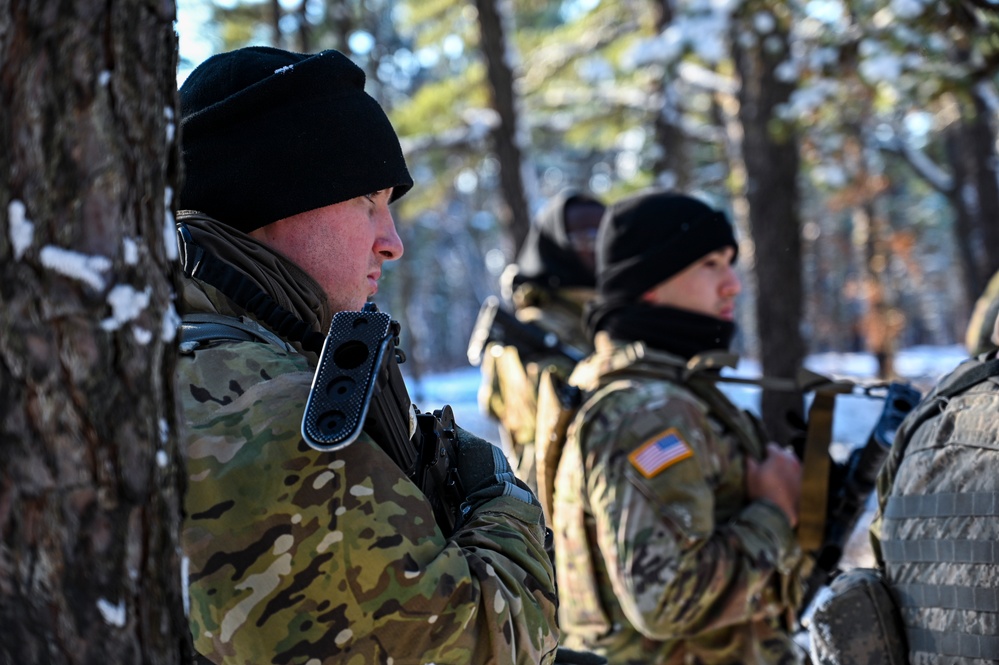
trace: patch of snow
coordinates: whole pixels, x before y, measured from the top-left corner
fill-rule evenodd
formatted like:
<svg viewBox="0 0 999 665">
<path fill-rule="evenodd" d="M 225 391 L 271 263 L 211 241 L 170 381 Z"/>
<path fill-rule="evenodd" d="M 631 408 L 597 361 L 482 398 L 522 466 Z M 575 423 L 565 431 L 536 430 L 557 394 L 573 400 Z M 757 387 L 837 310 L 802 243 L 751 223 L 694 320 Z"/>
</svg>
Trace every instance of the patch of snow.
<svg viewBox="0 0 999 665">
<path fill-rule="evenodd" d="M 109 624 L 118 627 L 124 627 L 126 619 L 126 608 L 124 602 L 120 601 L 115 606 L 105 599 L 101 598 L 97 602 L 98 609 L 104 619 Z"/>
<path fill-rule="evenodd" d="M 102 291 L 105 287 L 105 281 L 103 276 L 112 266 L 111 260 L 103 256 L 92 256 L 50 245 L 42 248 L 39 257 L 42 265 L 47 268 L 65 276 L 82 282 L 98 291 Z"/>
<path fill-rule="evenodd" d="M 9 230 L 9 237 L 13 247 L 15 260 L 20 260 L 26 251 L 33 244 L 34 224 L 26 216 L 26 208 L 23 202 L 15 199 L 10 202 L 8 206 Z"/>
</svg>

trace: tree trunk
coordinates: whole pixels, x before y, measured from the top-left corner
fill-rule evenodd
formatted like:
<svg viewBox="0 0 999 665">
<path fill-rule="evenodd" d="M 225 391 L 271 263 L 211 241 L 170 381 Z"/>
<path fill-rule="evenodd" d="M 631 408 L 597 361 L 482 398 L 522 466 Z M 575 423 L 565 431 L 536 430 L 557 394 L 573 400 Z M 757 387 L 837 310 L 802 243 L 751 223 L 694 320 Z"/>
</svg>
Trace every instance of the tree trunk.
<svg viewBox="0 0 999 665">
<path fill-rule="evenodd" d="M 500 183 L 505 205 L 499 219 L 517 253 L 529 232 L 530 218 L 522 171 L 523 163 L 521 148 L 518 142 L 518 114 L 516 106 L 516 95 L 513 84 L 514 76 L 512 65 L 509 61 L 509 52 L 504 21 L 496 0 L 475 0 L 480 28 L 481 49 L 485 58 L 493 108 L 498 115 L 499 121 L 492 131 L 493 147 L 500 165 Z"/>
<path fill-rule="evenodd" d="M 279 0 L 271 0 L 270 7 L 271 28 L 273 33 L 272 45 L 277 48 L 284 48 L 284 40 L 280 24 L 283 14 L 283 10 Z"/>
<path fill-rule="evenodd" d="M 741 80 L 739 92 L 739 117 L 744 129 L 742 152 L 746 168 L 749 216 L 755 248 L 755 270 L 758 292 L 756 302 L 762 369 L 765 376 L 793 377 L 802 365 L 805 353 L 800 327 L 802 312 L 801 246 L 798 212 L 799 196 L 797 181 L 799 160 L 797 138 L 792 127 L 776 118 L 775 109 L 787 101 L 793 88 L 776 77 L 777 66 L 789 59 L 786 27 L 775 18 L 773 30 L 766 34 L 756 33 L 753 42 L 738 36 L 753 32 L 760 14 L 770 10 L 758 3 L 746 3 L 733 24 L 733 51 L 736 68 Z M 802 402 L 798 395 L 766 391 L 762 399 L 762 417 L 769 432 L 780 442 L 786 442 L 790 434 L 787 424 L 787 412 L 802 413 Z"/>
<path fill-rule="evenodd" d="M 146 3 L 85 0 L 69 3 L 4 0 L 0 37 L 0 169 L 0 307 L 0 651 L 0 665 L 83 663 L 176 663 L 190 660 L 193 653 L 183 608 L 178 535 L 183 487 L 174 395 L 176 248 L 171 209 L 178 178 L 175 8 L 172 2 Z"/>
<path fill-rule="evenodd" d="M 964 295 L 966 300 L 964 310 L 967 314 L 982 291 L 985 283 L 980 265 L 979 256 L 975 249 L 981 242 L 976 233 L 977 229 L 974 214 L 969 208 L 965 195 L 968 185 L 968 154 L 971 150 L 965 126 L 959 122 L 951 125 L 944 133 L 944 139 L 947 158 L 952 170 L 952 185 L 946 195 L 954 211 L 954 236 L 963 274 Z"/>
<path fill-rule="evenodd" d="M 978 218 L 984 241 L 985 272 L 984 276 L 986 281 L 999 270 L 999 155 L 996 150 L 997 135 L 991 112 L 980 88 L 976 86 L 970 91 L 974 107 L 972 117 L 965 120 L 969 125 L 967 130 L 971 140 L 970 159 L 973 165 L 975 185 L 978 201 Z"/>
<path fill-rule="evenodd" d="M 682 107 L 676 81 L 681 80 L 677 73 L 676 62 L 667 62 L 656 89 L 652 92 L 663 99 L 663 104 L 656 116 L 654 125 L 656 142 L 659 151 L 653 166 L 653 173 L 659 186 L 683 192 L 689 190 L 692 183 L 691 168 L 686 139 L 681 125 Z M 652 5 L 657 35 L 661 33 L 673 23 L 675 13 L 670 0 L 653 0 Z"/>
<path fill-rule="evenodd" d="M 297 32 L 298 40 L 298 48 L 301 53 L 311 53 L 311 27 L 307 18 L 307 14 L 308 0 L 302 0 L 299 6 L 295 11 L 296 17 L 298 21 L 298 28 Z"/>
</svg>

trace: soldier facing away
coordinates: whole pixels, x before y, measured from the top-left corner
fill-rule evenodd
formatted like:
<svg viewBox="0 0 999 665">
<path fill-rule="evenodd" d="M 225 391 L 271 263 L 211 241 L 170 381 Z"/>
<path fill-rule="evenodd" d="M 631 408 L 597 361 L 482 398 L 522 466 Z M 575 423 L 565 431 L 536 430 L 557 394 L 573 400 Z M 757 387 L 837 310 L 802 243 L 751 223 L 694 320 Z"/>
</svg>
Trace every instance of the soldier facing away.
<svg viewBox="0 0 999 665">
<path fill-rule="evenodd" d="M 504 299 L 511 305 L 518 320 L 535 324 L 546 333 L 555 335 L 561 343 L 585 355 L 592 351 L 592 345 L 583 325 L 582 315 L 585 304 L 594 294 L 595 237 L 605 206 L 591 195 L 565 189 L 547 203 L 534 221 L 516 262 L 507 267 L 501 279 Z M 478 396 L 481 410 L 498 421 L 501 435 L 515 462 L 517 475 L 536 490 L 534 445 L 539 382 L 544 370 L 548 368 L 566 378 L 575 364 L 571 359 L 550 349 L 539 351 L 491 341 L 481 353 L 481 383 Z"/>
<path fill-rule="evenodd" d="M 915 665 L 999 663 L 999 438 L 995 419 L 999 408 L 999 352 L 993 349 L 964 362 L 944 378 L 903 421 L 878 479 L 878 514 L 870 530 L 877 562 L 899 611 L 910 663 Z M 824 658 L 820 662 L 852 662 L 857 653 Z"/>
<path fill-rule="evenodd" d="M 554 515 L 556 566 L 561 599 L 560 623 L 566 645 L 604 653 L 611 664 L 674 664 L 797 663 L 806 658 L 785 629 L 788 614 L 797 606 L 799 553 L 794 534 L 801 478 L 799 464 L 793 454 L 760 437 L 758 426 L 719 391 L 711 375 L 710 351 L 727 348 L 734 330 L 734 306 L 741 284 L 732 266 L 738 248 L 726 216 L 693 198 L 676 193 L 645 192 L 614 204 L 604 216 L 597 244 L 597 297 L 587 315 L 597 350 L 575 368 L 570 381 L 585 391 L 584 401 L 569 430 L 555 480 Z"/>
<path fill-rule="evenodd" d="M 535 497 L 514 477 L 498 448 L 458 430 L 458 473 L 467 492 L 465 525 L 445 539 L 427 499 L 368 433 L 338 452 L 320 452 L 303 443 L 300 426 L 324 336 L 336 311 L 359 310 L 376 291 L 383 264 L 404 253 L 388 206 L 413 186 L 397 137 L 382 109 L 364 90 L 364 73 L 340 52 L 297 54 L 266 47 L 252 47 L 211 57 L 192 73 L 181 88 L 183 154 L 186 177 L 177 218 L 186 272 L 184 283 L 185 333 L 177 383 L 183 408 L 188 483 L 181 543 L 189 563 L 190 623 L 197 650 L 214 663 L 550 663 L 557 641 L 554 575 L 544 548 L 545 524 Z"/>
</svg>

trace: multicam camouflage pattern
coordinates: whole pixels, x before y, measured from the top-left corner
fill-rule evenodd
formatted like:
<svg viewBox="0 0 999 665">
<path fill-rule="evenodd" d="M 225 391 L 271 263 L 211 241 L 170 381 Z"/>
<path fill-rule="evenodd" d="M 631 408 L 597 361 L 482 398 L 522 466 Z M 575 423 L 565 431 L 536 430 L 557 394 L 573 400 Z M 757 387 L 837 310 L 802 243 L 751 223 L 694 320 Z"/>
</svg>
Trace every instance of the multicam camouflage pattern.
<svg viewBox="0 0 999 665">
<path fill-rule="evenodd" d="M 450 540 L 441 536 L 426 498 L 366 434 L 342 451 L 322 454 L 302 443 L 300 425 L 315 366 L 305 356 L 262 342 L 224 342 L 188 351 L 180 357 L 178 380 L 187 428 L 184 436 L 189 476 L 182 541 L 189 568 L 190 623 L 197 650 L 216 663 L 384 664 L 421 663 L 550 663 L 557 644 L 555 577 L 544 549 L 545 528 L 540 508 L 509 497 L 497 497 L 480 508 Z M 185 294 L 189 307 L 226 309 L 223 296 L 188 279 Z"/>
<path fill-rule="evenodd" d="M 591 649 L 607 656 L 612 665 L 647 663 L 800 663 L 806 658 L 781 625 L 800 592 L 797 570 L 801 558 L 788 519 L 772 502 L 747 500 L 744 488 L 744 464 L 747 457 L 761 458 L 765 449 L 748 417 L 728 401 L 710 381 L 693 379 L 682 386 L 676 382 L 683 361 L 640 345 L 616 346 L 598 335 L 597 352 L 577 367 L 572 381 L 591 393 L 571 426 L 555 482 L 555 551 L 561 603 L 559 617 L 566 646 Z M 672 427 L 695 453 L 648 479 L 638 472 L 627 456 L 646 441 Z"/>
<path fill-rule="evenodd" d="M 871 529 L 873 548 L 900 608 L 908 640 L 909 662 L 914 665 L 999 662 L 999 560 L 995 545 L 999 540 L 999 407 L 999 377 L 990 376 L 968 389 L 946 398 L 940 396 L 980 362 L 971 358 L 946 377 L 903 422 L 878 481 L 879 512 Z M 976 645 L 992 648 L 974 657 L 967 652 L 978 650 Z M 994 359 L 995 352 L 981 358 Z"/>
<path fill-rule="evenodd" d="M 506 443 L 510 449 L 511 463 L 517 476 L 525 481 L 535 492 L 538 488 L 535 473 L 535 451 L 534 447 L 539 381 L 546 368 L 567 378 L 574 364 L 561 354 L 535 355 L 525 361 L 516 348 L 492 342 L 485 347 L 480 368 L 482 378 L 478 395 L 480 409 L 499 423 Z M 581 306 L 575 302 L 581 299 L 580 295 L 553 294 L 544 299 L 535 285 L 525 284 L 517 290 L 517 302 L 544 300 L 544 304 L 518 308 L 516 314 L 519 320 L 534 323 L 554 334 L 563 342 L 585 353 L 593 347 L 583 334 Z M 529 289 L 532 293 L 529 298 L 521 293 Z"/>
</svg>

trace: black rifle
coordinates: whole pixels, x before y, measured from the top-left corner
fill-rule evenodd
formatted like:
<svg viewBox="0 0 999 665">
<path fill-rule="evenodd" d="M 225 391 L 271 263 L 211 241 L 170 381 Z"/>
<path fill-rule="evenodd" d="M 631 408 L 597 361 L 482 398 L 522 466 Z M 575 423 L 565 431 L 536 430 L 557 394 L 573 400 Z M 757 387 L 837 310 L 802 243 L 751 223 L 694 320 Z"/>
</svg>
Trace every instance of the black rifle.
<svg viewBox="0 0 999 665">
<path fill-rule="evenodd" d="M 431 503 L 437 523 L 446 537 L 451 535 L 460 524 L 462 503 L 465 497 L 457 471 L 457 432 L 450 405 L 432 413 L 422 413 L 412 404 L 398 365 L 406 359 L 397 347 L 400 324 L 370 302 L 359 312 L 339 312 L 335 314 L 323 348 L 302 421 L 302 436 L 311 447 L 326 452 L 339 450 L 351 444 L 364 429 L 421 490 Z"/>
<path fill-rule="evenodd" d="M 469 362 L 474 366 L 480 365 L 483 353 L 488 343 L 493 341 L 516 348 L 524 361 L 529 361 L 531 357 L 544 354 L 557 353 L 576 363 L 585 357 L 584 353 L 564 343 L 553 333 L 545 330 L 534 323 L 521 321 L 513 314 L 501 306 L 497 296 L 489 296 L 483 303 L 478 314 L 470 339 L 467 351 Z"/>
<path fill-rule="evenodd" d="M 815 553 L 815 566 L 805 584 L 805 609 L 817 590 L 828 583 L 839 572 L 838 567 L 844 548 L 860 517 L 865 511 L 867 501 L 875 487 L 878 474 L 890 450 L 895 433 L 907 414 L 917 406 L 922 396 L 920 392 L 907 383 L 893 382 L 887 386 L 882 412 L 864 445 L 855 449 L 844 463 L 833 465 L 830 473 L 826 523 L 822 545 Z"/>
</svg>

